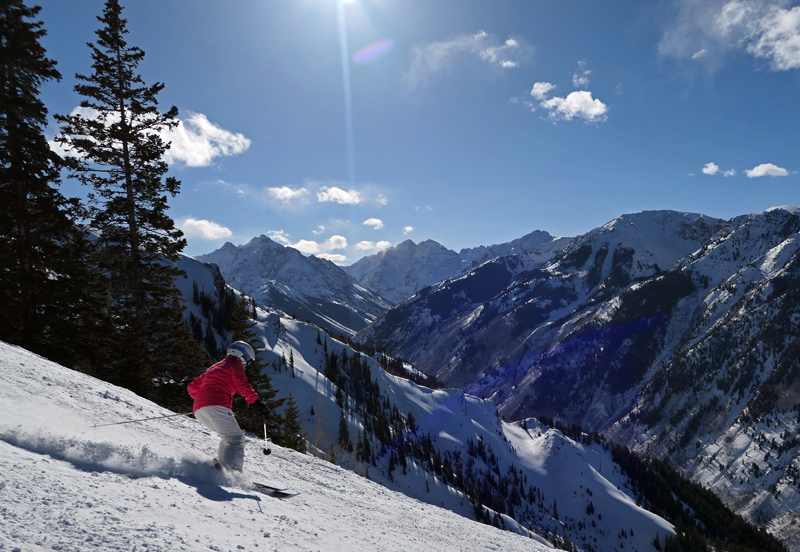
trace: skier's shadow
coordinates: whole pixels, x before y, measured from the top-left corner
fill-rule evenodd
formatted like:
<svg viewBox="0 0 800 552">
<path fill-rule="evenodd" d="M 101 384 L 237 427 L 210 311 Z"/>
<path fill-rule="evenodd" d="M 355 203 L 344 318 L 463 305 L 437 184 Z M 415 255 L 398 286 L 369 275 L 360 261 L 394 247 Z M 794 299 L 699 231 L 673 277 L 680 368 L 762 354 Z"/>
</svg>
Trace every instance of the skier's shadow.
<svg viewBox="0 0 800 552">
<path fill-rule="evenodd" d="M 255 494 L 248 494 L 232 492 L 218 485 L 189 480 L 184 480 L 183 483 L 196 488 L 198 494 L 204 498 L 219 502 L 231 501 L 238 498 L 245 499 L 252 499 L 260 503 L 262 498 Z"/>
</svg>

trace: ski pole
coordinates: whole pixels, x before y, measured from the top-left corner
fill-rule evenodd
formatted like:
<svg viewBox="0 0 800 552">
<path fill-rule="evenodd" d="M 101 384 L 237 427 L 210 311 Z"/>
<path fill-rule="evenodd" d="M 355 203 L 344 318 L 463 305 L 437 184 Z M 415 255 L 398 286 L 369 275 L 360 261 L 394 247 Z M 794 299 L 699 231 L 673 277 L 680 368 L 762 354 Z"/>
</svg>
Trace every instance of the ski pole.
<svg viewBox="0 0 800 552">
<path fill-rule="evenodd" d="M 132 423 L 158 419 L 168 418 L 180 416 L 184 416 L 192 414 L 190 410 L 189 412 L 161 416 L 151 417 L 142 419 L 130 420 L 112 423 L 102 424 L 96 424 L 92 427 L 96 428 L 100 427 Z"/>
<path fill-rule="evenodd" d="M 264 424 L 265 446 L 263 450 L 263 455 L 267 455 L 271 454 L 271 449 L 268 448 L 269 442 L 267 436 L 267 432 L 266 421 Z"/>
</svg>

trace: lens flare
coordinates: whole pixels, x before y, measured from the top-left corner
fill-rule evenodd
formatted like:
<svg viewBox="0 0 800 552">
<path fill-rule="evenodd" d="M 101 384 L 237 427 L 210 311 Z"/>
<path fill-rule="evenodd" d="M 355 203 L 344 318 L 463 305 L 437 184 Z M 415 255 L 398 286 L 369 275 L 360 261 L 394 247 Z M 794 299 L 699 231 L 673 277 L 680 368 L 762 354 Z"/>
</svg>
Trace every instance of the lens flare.
<svg viewBox="0 0 800 552">
<path fill-rule="evenodd" d="M 355 52 L 352 57 L 354 63 L 365 63 L 377 59 L 387 53 L 393 46 L 393 41 L 388 38 L 384 38 L 362 48 Z"/>
</svg>

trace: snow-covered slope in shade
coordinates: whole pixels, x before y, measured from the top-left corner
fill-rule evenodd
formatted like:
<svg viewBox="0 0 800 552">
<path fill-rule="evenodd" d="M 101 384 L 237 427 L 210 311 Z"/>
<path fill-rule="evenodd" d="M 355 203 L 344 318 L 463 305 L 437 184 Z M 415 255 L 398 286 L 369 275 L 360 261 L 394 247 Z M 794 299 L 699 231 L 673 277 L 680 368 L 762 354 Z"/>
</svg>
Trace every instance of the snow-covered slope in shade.
<svg viewBox="0 0 800 552">
<path fill-rule="evenodd" d="M 274 446 L 271 456 L 262 456 L 263 440 L 248 436 L 246 448 L 246 469 L 243 475 L 232 476 L 216 471 L 209 463 L 219 440 L 193 419 L 181 417 L 102 427 L 94 425 L 172 414 L 132 393 L 62 367 L 19 348 L 0 342 L 0 549 L 33 551 L 66 550 L 364 550 L 545 551 L 551 548 L 532 539 L 477 523 L 444 509 L 422 503 L 324 461 Z M 293 499 L 281 500 L 250 490 L 253 479 L 285 486 L 302 493 Z"/>
<path fill-rule="evenodd" d="M 228 242 L 219 249 L 211 253 L 196 257 L 201 261 L 216 264 L 229 285 L 255 298 L 259 304 L 280 309 L 291 315 L 310 320 L 338 334 L 351 335 L 385 312 L 392 305 L 358 284 L 339 267 L 329 261 L 315 257 L 306 257 L 295 249 L 283 246 L 262 235 L 239 247 Z"/>
</svg>

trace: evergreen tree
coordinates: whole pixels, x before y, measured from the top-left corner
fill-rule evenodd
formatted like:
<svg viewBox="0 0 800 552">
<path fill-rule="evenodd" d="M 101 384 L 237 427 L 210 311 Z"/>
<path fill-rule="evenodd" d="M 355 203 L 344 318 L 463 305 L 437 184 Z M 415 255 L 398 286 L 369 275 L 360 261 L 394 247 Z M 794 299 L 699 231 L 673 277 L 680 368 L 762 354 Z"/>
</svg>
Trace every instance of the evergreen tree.
<svg viewBox="0 0 800 552">
<path fill-rule="evenodd" d="M 338 443 L 343 451 L 353 451 L 353 446 L 350 437 L 349 427 L 344 415 L 344 411 L 340 409 L 340 415 L 338 435 Z"/>
<path fill-rule="evenodd" d="M 277 412 L 287 399 L 277 399 L 278 391 L 273 388 L 271 379 L 268 374 L 261 358 L 257 354 L 255 359 L 246 369 L 246 374 L 250 383 L 259 396 L 259 400 L 267 406 L 272 414 L 266 420 L 268 435 L 278 444 L 283 444 L 284 432 L 284 419 Z M 249 317 L 252 313 L 249 300 L 246 296 L 242 295 L 234 305 L 231 315 L 231 334 L 233 341 L 244 341 L 252 345 L 256 343 L 257 337 L 254 330 L 255 321 Z M 247 405 L 240 396 L 234 403 L 234 409 L 237 419 L 243 429 L 261 435 L 263 431 L 264 420 L 261 415 Z"/>
<path fill-rule="evenodd" d="M 164 84 L 145 85 L 136 68 L 145 55 L 141 49 L 128 45 L 124 37 L 128 32 L 118 0 L 107 0 L 100 22 L 103 26 L 96 31 L 97 43 L 90 43 L 93 72 L 88 76 L 78 74 L 75 89 L 83 98 L 80 113 L 56 117 L 62 124 L 59 141 L 76 154 L 70 161 L 70 174 L 84 185 L 90 186 L 88 216 L 91 226 L 99 235 L 97 242 L 97 263 L 108 278 L 109 311 L 116 324 L 107 331 L 115 345 L 110 351 L 106 372 L 99 375 L 142 394 L 164 402 L 196 369 L 200 353 L 183 320 L 183 304 L 174 280 L 183 273 L 173 264 L 187 243 L 167 213 L 167 198 L 179 192 L 180 182 L 172 177 L 165 177 L 168 167 L 164 157 L 169 145 L 162 140 L 158 132 L 177 126 L 177 108 L 173 107 L 163 113 L 158 110 L 157 97 Z"/>
<path fill-rule="evenodd" d="M 92 339 L 100 336 L 95 328 L 101 325 L 102 305 L 95 274 L 87 257 L 89 242 L 73 220 L 81 214 L 79 202 L 65 198 L 58 190 L 61 159 L 50 149 L 43 130 L 47 123 L 47 110 L 39 97 L 40 87 L 48 81 L 61 80 L 54 61 L 49 59 L 39 41 L 46 33 L 41 22 L 33 21 L 41 7 L 27 8 L 21 0 L 0 0 L 0 202 L 3 212 L 0 222 L 0 339 L 19 345 L 69 366 L 90 370 L 89 363 L 100 364 Z"/>
<path fill-rule="evenodd" d="M 302 432 L 303 428 L 300 418 L 300 414 L 295 401 L 291 393 L 290 393 L 283 413 L 284 423 L 283 439 L 281 445 L 295 450 L 302 453 L 306 453 L 306 441 L 305 436 Z"/>
</svg>

